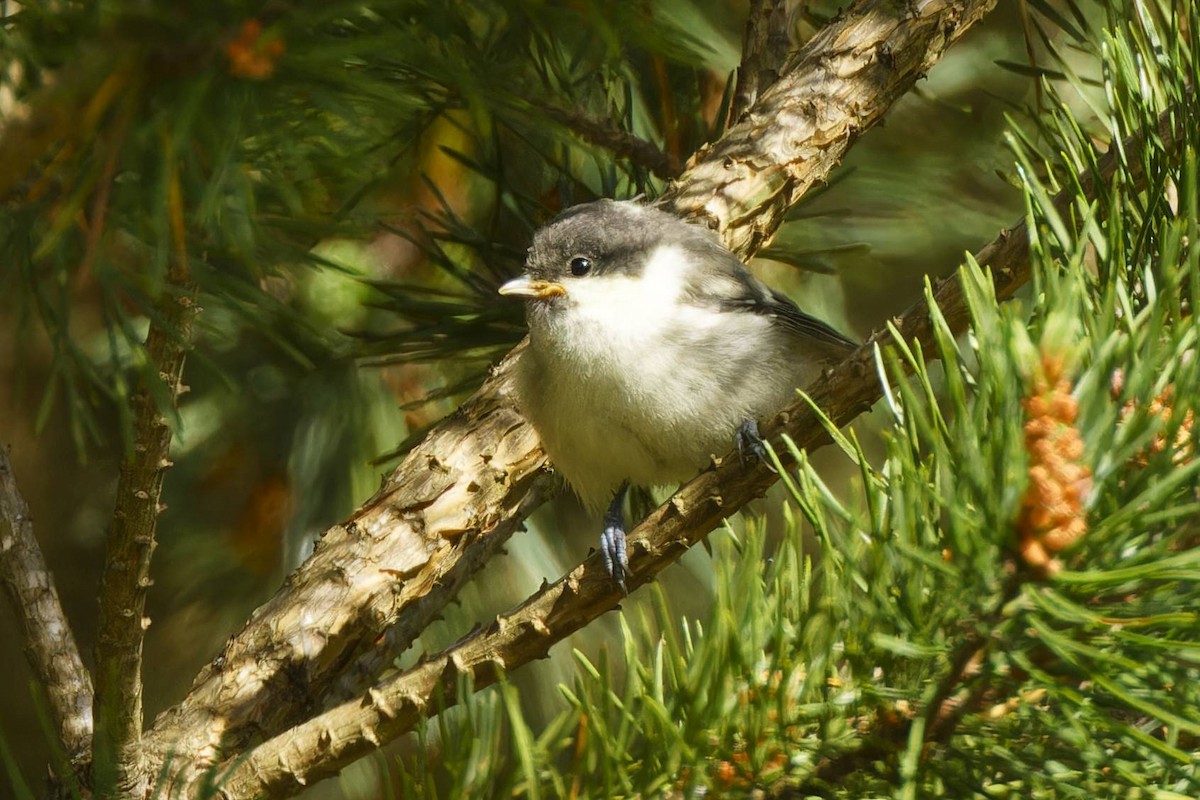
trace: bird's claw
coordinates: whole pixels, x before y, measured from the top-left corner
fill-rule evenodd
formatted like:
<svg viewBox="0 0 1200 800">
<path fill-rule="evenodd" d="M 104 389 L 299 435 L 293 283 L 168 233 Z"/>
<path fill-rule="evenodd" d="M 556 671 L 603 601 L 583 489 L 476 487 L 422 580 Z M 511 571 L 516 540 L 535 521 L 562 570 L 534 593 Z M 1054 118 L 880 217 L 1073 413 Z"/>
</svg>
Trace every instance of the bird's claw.
<svg viewBox="0 0 1200 800">
<path fill-rule="evenodd" d="M 618 490 L 604 517 L 604 528 L 601 535 L 600 548 L 606 569 L 624 596 L 628 594 L 625 578 L 629 568 L 623 510 L 623 504 L 628 485 L 624 484 Z"/>
<path fill-rule="evenodd" d="M 735 434 L 735 441 L 741 462 L 744 466 L 753 457 L 774 473 L 775 469 L 768 458 L 768 454 L 759 430 L 757 422 L 752 419 L 747 419 L 738 429 Z"/>
<path fill-rule="evenodd" d="M 623 594 L 628 594 L 625 577 L 628 571 L 628 563 L 626 543 L 626 534 L 620 521 L 614 522 L 606 519 L 606 524 L 601 535 L 600 549 L 604 560 L 605 567 Z"/>
</svg>

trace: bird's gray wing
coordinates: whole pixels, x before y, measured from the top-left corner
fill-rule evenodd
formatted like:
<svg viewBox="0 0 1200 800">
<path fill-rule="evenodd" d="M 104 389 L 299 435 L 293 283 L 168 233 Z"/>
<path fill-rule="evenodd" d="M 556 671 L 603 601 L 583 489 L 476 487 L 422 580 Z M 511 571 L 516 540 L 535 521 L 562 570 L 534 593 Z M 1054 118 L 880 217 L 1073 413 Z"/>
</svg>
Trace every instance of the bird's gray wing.
<svg viewBox="0 0 1200 800">
<path fill-rule="evenodd" d="M 787 297 L 754 277 L 733 254 L 721 247 L 719 256 L 724 256 L 721 270 L 710 273 L 690 287 L 693 295 L 700 302 L 714 304 L 726 311 L 752 313 L 768 317 L 774 322 L 795 335 L 827 345 L 835 352 L 844 354 L 857 348 L 858 344 L 824 322 L 803 312 Z M 719 255 L 710 251 L 707 256 Z"/>
<path fill-rule="evenodd" d="M 761 295 L 756 294 L 732 301 L 726 305 L 735 308 L 770 317 L 774 321 L 790 331 L 803 337 L 817 340 L 843 350 L 849 351 L 857 348 L 857 343 L 845 336 L 828 324 L 803 312 L 786 296 L 760 283 L 765 293 Z M 758 281 L 746 273 L 751 281 Z"/>
</svg>

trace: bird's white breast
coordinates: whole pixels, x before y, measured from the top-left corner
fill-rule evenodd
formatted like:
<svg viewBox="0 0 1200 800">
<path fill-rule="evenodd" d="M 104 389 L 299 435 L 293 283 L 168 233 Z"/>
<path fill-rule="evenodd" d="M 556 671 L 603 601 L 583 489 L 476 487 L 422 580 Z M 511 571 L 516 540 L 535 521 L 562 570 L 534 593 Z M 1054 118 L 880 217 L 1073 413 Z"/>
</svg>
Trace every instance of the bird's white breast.
<svg viewBox="0 0 1200 800">
<path fill-rule="evenodd" d="M 680 301 L 685 288 L 681 249 L 663 246 L 654 251 L 638 279 L 623 275 L 597 275 L 570 282 L 568 294 L 547 312 L 530 316 L 531 347 L 523 354 L 518 376 L 518 393 L 522 409 L 540 434 L 550 460 L 588 507 L 601 508 L 624 480 L 639 485 L 659 485 L 686 480 L 713 455 L 728 452 L 736 429 L 744 420 L 765 415 L 785 402 L 804 376 L 797 356 L 795 363 L 765 356 L 785 350 L 779 346 L 764 347 L 778 334 L 767 317 L 745 312 L 727 312 Z"/>
</svg>

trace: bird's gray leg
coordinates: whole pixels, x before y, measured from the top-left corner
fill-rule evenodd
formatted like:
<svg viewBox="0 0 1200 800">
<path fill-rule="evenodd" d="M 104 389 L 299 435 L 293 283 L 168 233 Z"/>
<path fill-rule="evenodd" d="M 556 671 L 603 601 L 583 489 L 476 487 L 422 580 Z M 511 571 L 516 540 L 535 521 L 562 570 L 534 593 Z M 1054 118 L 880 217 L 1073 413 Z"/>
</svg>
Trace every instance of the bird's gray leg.
<svg viewBox="0 0 1200 800">
<path fill-rule="evenodd" d="M 764 464 L 773 472 L 775 471 L 767 456 L 767 452 L 756 421 L 752 419 L 746 419 L 739 427 L 735 434 L 735 442 L 742 464 L 746 464 L 752 457 Z"/>
<path fill-rule="evenodd" d="M 626 533 L 624 525 L 623 505 L 628 487 L 627 481 L 621 485 L 604 516 L 604 528 L 601 535 L 600 548 L 606 568 L 623 593 L 628 594 L 625 581 L 625 576 L 628 570 L 628 563 L 626 545 Z"/>
</svg>

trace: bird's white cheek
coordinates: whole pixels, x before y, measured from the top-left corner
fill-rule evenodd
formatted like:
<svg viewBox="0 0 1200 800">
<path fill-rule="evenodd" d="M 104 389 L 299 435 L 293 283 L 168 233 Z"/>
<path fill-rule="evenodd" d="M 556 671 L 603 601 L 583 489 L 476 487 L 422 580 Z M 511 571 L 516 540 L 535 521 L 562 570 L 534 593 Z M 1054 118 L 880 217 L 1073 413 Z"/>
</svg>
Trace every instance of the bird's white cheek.
<svg viewBox="0 0 1200 800">
<path fill-rule="evenodd" d="M 668 306 L 663 298 L 646 294 L 636 282 L 628 278 L 604 277 L 575 287 L 570 317 L 582 336 L 590 329 L 592 336 L 601 336 L 615 343 L 619 341 L 644 341 L 660 330 Z"/>
<path fill-rule="evenodd" d="M 683 287 L 682 277 L 685 273 L 682 251 L 674 247 L 660 247 L 651 254 L 638 278 L 621 275 L 600 275 L 572 281 L 562 317 L 564 322 L 573 329 L 568 332 L 591 337 L 599 336 L 615 347 L 641 346 L 653 340 L 671 321 L 678 309 L 676 305 Z"/>
</svg>

